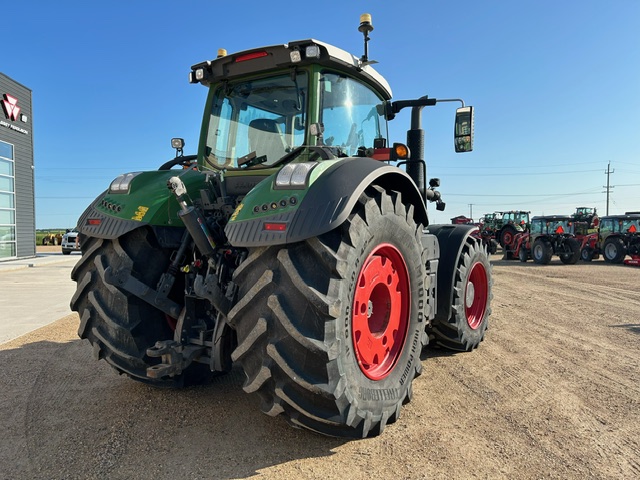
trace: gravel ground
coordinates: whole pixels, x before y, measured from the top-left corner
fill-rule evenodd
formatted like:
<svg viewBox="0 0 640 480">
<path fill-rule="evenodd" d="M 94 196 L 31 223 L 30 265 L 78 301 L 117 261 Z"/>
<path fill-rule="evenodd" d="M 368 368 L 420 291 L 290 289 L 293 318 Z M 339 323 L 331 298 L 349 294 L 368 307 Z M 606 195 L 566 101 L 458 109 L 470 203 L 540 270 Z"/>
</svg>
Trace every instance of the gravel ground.
<svg viewBox="0 0 640 480">
<path fill-rule="evenodd" d="M 601 261 L 565 267 L 555 258 L 549 266 L 505 262 L 494 256 L 494 300 L 490 328 L 481 347 L 472 353 L 454 354 L 429 348 L 423 353 L 424 373 L 414 383 L 414 400 L 404 407 L 400 419 L 376 438 L 356 441 L 328 438 L 290 427 L 282 420 L 260 414 L 257 399 L 242 392 L 243 373 L 236 369 L 210 386 L 175 391 L 154 389 L 117 375 L 105 362 L 94 361 L 90 345 L 77 337 L 78 318 L 75 314 L 0 346 L 0 361 L 5 371 L 0 380 L 0 479 L 262 478 L 395 479 L 506 478 L 591 478 L 624 479 L 640 478 L 640 268 L 607 265 Z"/>
</svg>

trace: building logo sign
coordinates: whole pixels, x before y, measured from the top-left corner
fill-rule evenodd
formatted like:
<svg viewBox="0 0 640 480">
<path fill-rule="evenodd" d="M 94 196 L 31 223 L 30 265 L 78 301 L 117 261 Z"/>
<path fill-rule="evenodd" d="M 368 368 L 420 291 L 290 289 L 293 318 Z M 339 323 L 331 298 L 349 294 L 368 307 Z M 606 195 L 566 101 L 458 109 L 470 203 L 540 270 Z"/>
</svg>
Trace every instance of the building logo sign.
<svg viewBox="0 0 640 480">
<path fill-rule="evenodd" d="M 21 109 L 18 105 L 18 99 L 10 95 L 5 93 L 0 101 L 6 117 L 14 122 L 19 120 L 23 122 L 27 122 L 27 116 L 23 114 L 20 114 Z M 2 120 L 0 120 L 0 125 L 23 134 L 28 134 L 29 132 L 25 129 L 18 126 Z"/>
<path fill-rule="evenodd" d="M 4 110 L 7 117 L 14 121 L 17 121 L 19 117 L 20 108 L 17 104 L 17 99 L 10 95 L 4 93 L 4 98 L 1 102 Z"/>
</svg>

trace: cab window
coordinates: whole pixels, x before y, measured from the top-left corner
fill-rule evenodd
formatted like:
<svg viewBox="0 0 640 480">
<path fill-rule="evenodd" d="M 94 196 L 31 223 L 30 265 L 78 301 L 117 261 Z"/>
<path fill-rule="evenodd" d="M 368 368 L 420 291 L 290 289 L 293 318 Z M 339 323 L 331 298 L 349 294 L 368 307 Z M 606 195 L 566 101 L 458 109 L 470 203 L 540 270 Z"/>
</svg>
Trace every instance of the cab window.
<svg viewBox="0 0 640 480">
<path fill-rule="evenodd" d="M 307 97 L 307 73 L 299 72 L 294 80 L 290 74 L 220 85 L 215 92 L 208 125 L 205 158 L 205 166 L 217 168 L 236 168 L 249 165 L 271 166 L 279 161 L 286 153 L 303 144 L 305 132 L 304 128 Z"/>
<path fill-rule="evenodd" d="M 329 72 L 322 72 L 320 86 L 321 107 L 320 112 L 320 121 L 324 127 L 323 141 L 325 145 L 337 147 L 340 153 L 349 156 L 355 156 L 360 147 L 373 148 L 375 139 L 387 139 L 387 125 L 384 116 L 384 102 L 375 92 L 365 85 L 348 77 Z"/>
</svg>

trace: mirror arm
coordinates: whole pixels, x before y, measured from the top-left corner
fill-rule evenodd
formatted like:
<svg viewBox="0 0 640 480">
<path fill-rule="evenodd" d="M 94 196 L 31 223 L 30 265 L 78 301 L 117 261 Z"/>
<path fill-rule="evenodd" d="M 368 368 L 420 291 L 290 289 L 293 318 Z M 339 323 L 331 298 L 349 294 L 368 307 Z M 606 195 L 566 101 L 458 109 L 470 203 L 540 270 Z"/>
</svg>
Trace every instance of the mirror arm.
<svg viewBox="0 0 640 480">
<path fill-rule="evenodd" d="M 438 99 L 437 98 L 436 103 L 445 102 L 460 102 L 462 107 L 465 107 L 464 101 L 461 99 Z"/>
<path fill-rule="evenodd" d="M 407 107 L 417 107 L 432 106 L 442 102 L 460 102 L 463 108 L 465 105 L 463 99 L 438 99 L 428 98 L 428 96 L 423 96 L 418 99 L 410 100 L 400 100 L 389 103 L 386 104 L 386 116 L 388 120 L 392 120 L 398 112 Z M 419 114 L 421 108 L 417 110 Z"/>
</svg>

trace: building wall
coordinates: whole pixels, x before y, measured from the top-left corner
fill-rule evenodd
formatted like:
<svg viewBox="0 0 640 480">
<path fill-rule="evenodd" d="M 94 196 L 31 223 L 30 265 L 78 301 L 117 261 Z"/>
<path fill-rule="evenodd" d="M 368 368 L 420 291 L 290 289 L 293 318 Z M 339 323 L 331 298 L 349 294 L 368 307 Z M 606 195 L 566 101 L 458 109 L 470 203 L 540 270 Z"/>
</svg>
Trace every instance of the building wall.
<svg viewBox="0 0 640 480">
<path fill-rule="evenodd" d="M 0 72 L 0 103 L 5 102 L 0 108 L 0 141 L 13 145 L 14 172 L 15 226 L 16 258 L 35 256 L 35 206 L 34 183 L 34 165 L 32 115 L 32 91 Z M 13 105 L 10 97 L 18 101 Z M 20 109 L 16 116 L 16 107 Z"/>
</svg>

